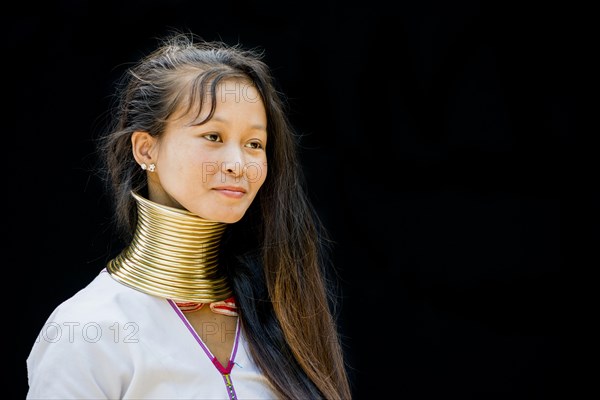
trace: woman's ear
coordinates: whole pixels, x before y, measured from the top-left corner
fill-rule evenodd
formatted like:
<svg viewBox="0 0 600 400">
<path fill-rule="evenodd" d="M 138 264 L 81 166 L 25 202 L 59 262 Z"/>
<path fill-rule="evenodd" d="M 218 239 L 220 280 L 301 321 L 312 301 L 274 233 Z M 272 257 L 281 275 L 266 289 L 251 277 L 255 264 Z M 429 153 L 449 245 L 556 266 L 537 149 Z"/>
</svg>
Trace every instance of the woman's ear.
<svg viewBox="0 0 600 400">
<path fill-rule="evenodd" d="M 149 133 L 144 131 L 134 131 L 131 137 L 132 149 L 133 155 L 136 161 L 139 165 L 146 164 L 156 163 L 157 138 L 153 136 Z"/>
</svg>

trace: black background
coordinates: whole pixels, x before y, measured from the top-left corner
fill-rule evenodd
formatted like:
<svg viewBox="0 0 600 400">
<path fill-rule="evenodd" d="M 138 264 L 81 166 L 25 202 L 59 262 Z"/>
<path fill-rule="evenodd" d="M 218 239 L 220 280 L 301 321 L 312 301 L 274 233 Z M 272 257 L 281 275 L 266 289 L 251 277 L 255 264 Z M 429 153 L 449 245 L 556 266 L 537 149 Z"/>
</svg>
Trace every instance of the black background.
<svg viewBox="0 0 600 400">
<path fill-rule="evenodd" d="M 155 46 L 155 38 L 174 28 L 192 31 L 204 37 L 263 49 L 282 91 L 287 95 L 293 124 L 303 136 L 301 154 L 311 196 L 334 241 L 333 255 L 340 274 L 342 294 L 339 319 L 355 398 L 452 399 L 546 399 L 559 390 L 561 353 L 558 329 L 563 299 L 559 276 L 561 271 L 560 212 L 565 156 L 574 131 L 573 54 L 568 30 L 572 23 L 569 10 L 524 3 L 473 1 L 366 2 L 352 6 L 323 1 L 312 3 L 221 1 L 71 1 L 17 4 L 4 27 L 4 87 L 9 89 L 5 118 L 5 172 L 8 245 L 6 270 L 16 274 L 5 281 L 14 289 L 8 331 L 16 334 L 8 361 L 14 398 L 24 398 L 27 386 L 25 360 L 41 326 L 54 308 L 94 278 L 111 247 L 108 204 L 94 175 L 94 135 L 101 129 L 115 81 L 127 66 Z"/>
</svg>

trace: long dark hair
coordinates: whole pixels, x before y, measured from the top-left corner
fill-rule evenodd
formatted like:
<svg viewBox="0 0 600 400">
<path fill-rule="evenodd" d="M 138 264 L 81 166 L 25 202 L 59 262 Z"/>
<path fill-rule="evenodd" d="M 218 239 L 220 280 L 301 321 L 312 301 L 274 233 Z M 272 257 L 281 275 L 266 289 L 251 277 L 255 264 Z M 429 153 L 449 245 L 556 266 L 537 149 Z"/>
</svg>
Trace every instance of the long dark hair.
<svg viewBox="0 0 600 400">
<path fill-rule="evenodd" d="M 193 105 L 208 97 L 214 112 L 216 84 L 226 79 L 243 79 L 255 86 L 261 95 L 267 113 L 268 133 L 267 159 L 270 167 L 267 178 L 250 208 L 240 222 L 230 225 L 223 243 L 222 265 L 230 279 L 238 305 L 240 318 L 254 360 L 282 398 L 297 399 L 319 398 L 347 400 L 351 397 L 343 354 L 335 320 L 335 300 L 326 269 L 326 233 L 307 196 L 297 153 L 298 138 L 287 119 L 284 101 L 260 52 L 221 42 L 206 42 L 191 34 L 175 33 L 162 39 L 158 48 L 129 69 L 118 86 L 115 120 L 100 140 L 104 177 L 114 201 L 116 226 L 125 244 L 130 240 L 137 223 L 137 209 L 130 192 L 147 193 L 146 175 L 134 160 L 131 145 L 131 134 L 135 131 L 145 131 L 158 137 L 164 132 L 166 121 L 184 100 Z"/>
</svg>

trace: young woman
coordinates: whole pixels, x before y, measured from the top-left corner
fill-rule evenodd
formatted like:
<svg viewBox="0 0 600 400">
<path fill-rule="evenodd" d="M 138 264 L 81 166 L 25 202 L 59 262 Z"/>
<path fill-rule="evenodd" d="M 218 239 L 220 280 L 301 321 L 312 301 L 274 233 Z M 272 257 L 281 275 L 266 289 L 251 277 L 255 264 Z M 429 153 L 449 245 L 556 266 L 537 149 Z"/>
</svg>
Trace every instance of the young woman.
<svg viewBox="0 0 600 400">
<path fill-rule="evenodd" d="M 161 40 L 159 47 L 127 72 L 121 85 L 113 124 L 102 140 L 103 167 L 115 205 L 115 222 L 124 241 L 123 251 L 110 261 L 91 283 L 57 307 L 45 324 L 27 360 L 30 398 L 95 399 L 159 398 L 212 399 L 350 399 L 350 389 L 332 308 L 334 304 L 323 252 L 324 232 L 304 190 L 296 150 L 296 139 L 269 70 L 258 53 L 217 42 L 204 42 L 180 33 Z"/>
</svg>

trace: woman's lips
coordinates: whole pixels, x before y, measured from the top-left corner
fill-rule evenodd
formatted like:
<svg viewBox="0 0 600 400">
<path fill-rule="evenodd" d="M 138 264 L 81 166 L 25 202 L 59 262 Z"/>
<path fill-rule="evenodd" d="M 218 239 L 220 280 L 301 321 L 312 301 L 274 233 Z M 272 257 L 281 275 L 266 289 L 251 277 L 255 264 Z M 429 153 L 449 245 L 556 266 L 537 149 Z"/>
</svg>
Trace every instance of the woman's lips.
<svg viewBox="0 0 600 400">
<path fill-rule="evenodd" d="M 232 198 L 240 198 L 244 196 L 246 192 L 244 188 L 238 187 L 226 186 L 228 187 L 217 187 L 212 189 L 214 190 L 225 196 Z"/>
</svg>

